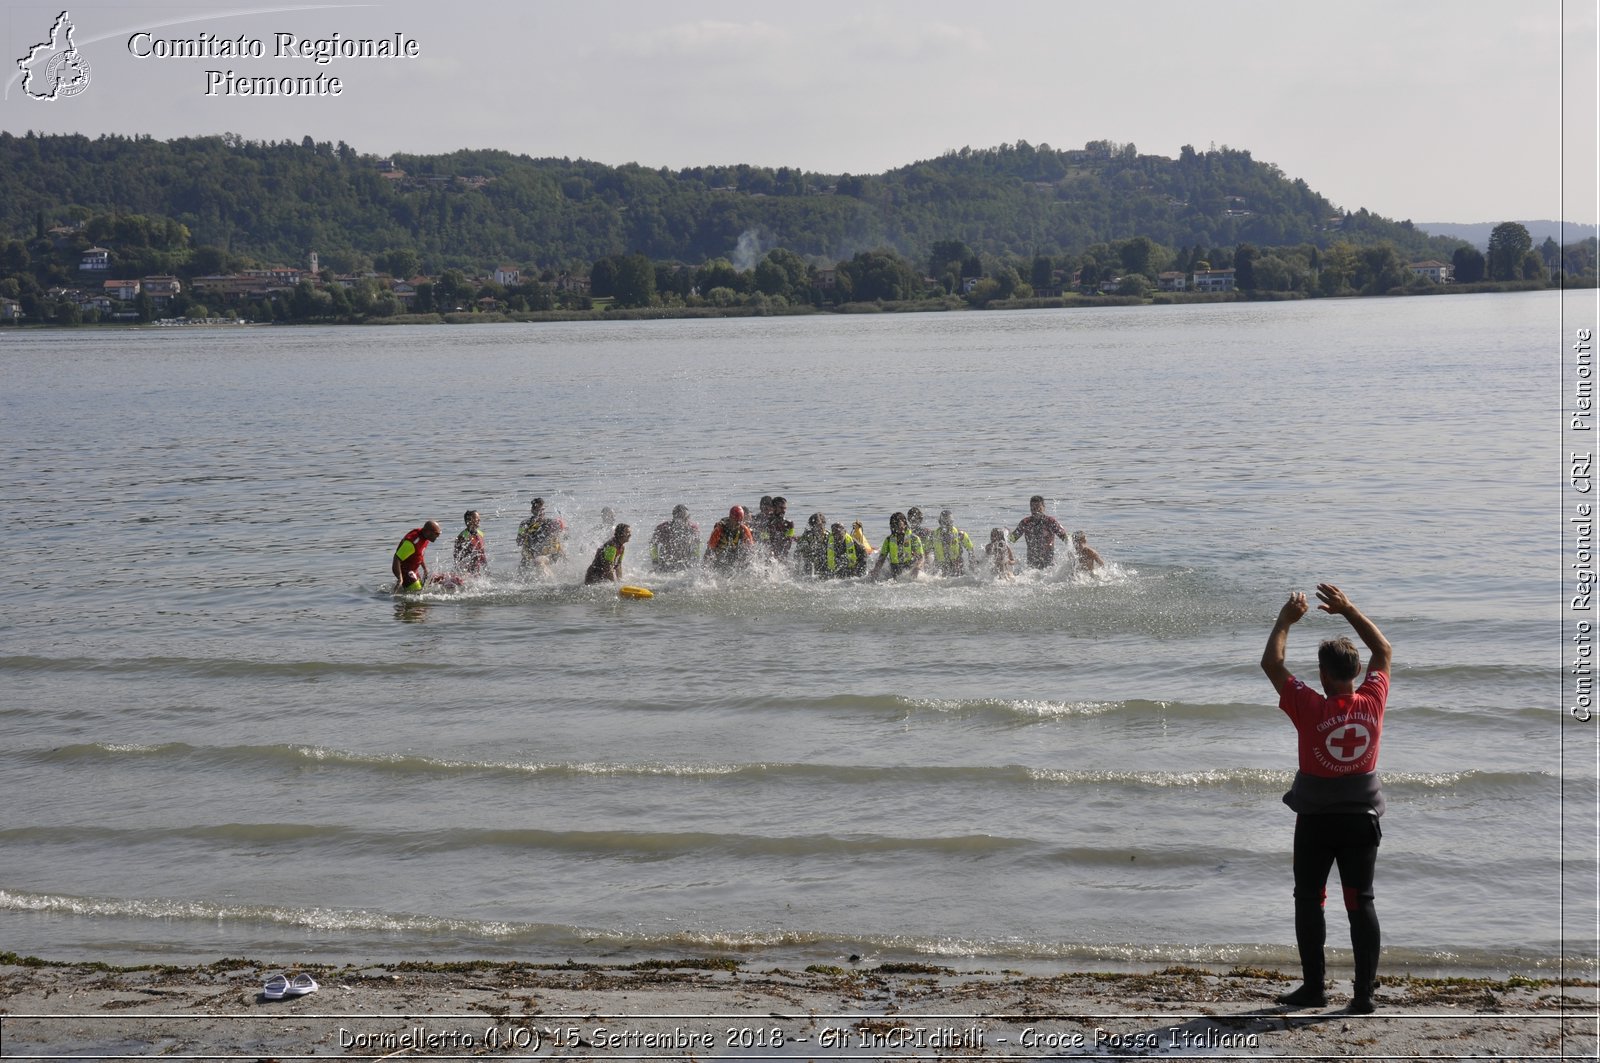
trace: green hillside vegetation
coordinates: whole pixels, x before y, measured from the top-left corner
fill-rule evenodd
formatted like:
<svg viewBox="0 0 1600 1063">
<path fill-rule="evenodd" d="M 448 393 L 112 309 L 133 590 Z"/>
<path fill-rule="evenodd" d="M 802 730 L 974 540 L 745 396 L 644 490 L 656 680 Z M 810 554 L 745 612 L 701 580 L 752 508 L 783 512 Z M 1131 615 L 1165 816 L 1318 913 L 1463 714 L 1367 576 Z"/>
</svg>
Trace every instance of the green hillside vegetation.
<svg viewBox="0 0 1600 1063">
<path fill-rule="evenodd" d="M 1019 143 L 981 150 L 967 148 L 877 175 L 828 174 L 744 165 L 671 170 L 479 151 L 379 159 L 339 142 L 253 142 L 231 134 L 163 141 L 146 137 L 0 134 L 0 297 L 36 299 L 38 290 L 80 282 L 76 256 L 94 244 L 112 251 L 111 277 L 169 274 L 187 278 L 254 267 L 304 266 L 311 251 L 331 273 L 434 277 L 445 291 L 422 293 L 421 309 L 450 311 L 486 298 L 516 311 L 590 306 L 590 296 L 622 306 L 732 306 L 762 295 L 770 306 L 942 297 L 996 305 L 1125 276 L 1124 297 L 1144 297 L 1163 270 L 1239 267 L 1241 289 L 1304 295 L 1370 293 L 1411 285 L 1406 262 L 1429 258 L 1448 262 L 1467 245 L 1361 210 L 1343 212 L 1304 183 L 1238 149 L 1182 150 L 1177 159 L 1139 154 L 1133 146 L 1098 140 L 1073 151 Z M 359 293 L 300 299 L 299 311 L 370 314 L 383 292 Z M 595 290 L 580 301 L 551 288 L 557 274 L 591 275 Z M 509 263 L 528 282 L 499 290 L 470 281 Z M 1546 280 L 1520 262 L 1500 281 Z M 816 268 L 838 268 L 823 284 Z"/>
<path fill-rule="evenodd" d="M 1183 151 L 1178 159 L 1138 154 L 1133 146 L 1098 142 L 1070 152 L 1020 143 L 986 150 L 966 149 L 875 176 L 830 175 L 743 165 L 671 171 L 473 150 L 437 156 L 393 156 L 391 169 L 343 144 L 245 141 L 232 135 L 157 142 L 151 138 L 0 135 L 0 221 L 11 236 L 29 231 L 39 214 L 52 224 L 103 213 L 170 217 L 188 229 L 195 243 L 263 262 L 301 263 L 312 248 L 334 269 L 356 270 L 395 247 L 415 250 L 426 271 L 491 269 L 500 263 L 559 268 L 584 266 L 603 256 L 638 252 L 655 261 L 701 262 L 735 252 L 742 234 L 754 231 L 764 248 L 783 246 L 804 257 L 833 261 L 881 247 L 921 260 L 937 240 L 962 240 L 980 253 L 1060 255 L 1140 234 L 1167 247 L 1310 244 L 1325 247 L 1340 237 L 1364 244 L 1386 238 L 1407 254 L 1448 255 L 1458 244 L 1361 211 L 1347 216 L 1304 184 L 1239 150 Z"/>
</svg>

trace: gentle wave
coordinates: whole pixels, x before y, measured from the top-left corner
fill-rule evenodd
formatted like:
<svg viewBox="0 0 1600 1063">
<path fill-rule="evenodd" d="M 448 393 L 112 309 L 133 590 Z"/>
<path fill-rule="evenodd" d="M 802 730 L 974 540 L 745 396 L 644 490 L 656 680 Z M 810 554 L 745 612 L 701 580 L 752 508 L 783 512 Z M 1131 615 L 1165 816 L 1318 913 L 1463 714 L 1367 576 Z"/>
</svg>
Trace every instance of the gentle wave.
<svg viewBox="0 0 1600 1063">
<path fill-rule="evenodd" d="M 896 853 L 922 853 L 951 858 L 975 857 L 1028 848 L 1036 844 L 1029 839 L 986 835 L 929 836 L 923 837 L 864 834 L 774 836 L 702 832 L 616 831 L 561 831 L 487 828 L 405 832 L 360 830 L 332 825 L 281 823 L 255 824 L 233 823 L 207 826 L 122 829 L 94 826 L 70 827 L 25 827 L 0 830 L 0 844 L 160 844 L 183 841 L 240 846 L 330 845 L 352 854 L 359 851 L 402 852 L 410 856 L 496 848 L 519 853 L 537 850 L 568 855 L 660 859 L 686 855 L 724 854 L 739 857 L 778 857 L 789 858 Z"/>
<path fill-rule="evenodd" d="M 253 660 L 234 658 L 199 658 L 163 656 L 129 658 L 49 657 L 26 655 L 0 657 L 0 672 L 93 673 L 120 675 L 156 674 L 194 678 L 254 678 L 258 677 L 325 678 L 346 675 L 356 676 L 435 672 L 445 668 L 470 673 L 470 666 L 424 660 L 407 660 L 378 663 L 369 661 Z"/>
<path fill-rule="evenodd" d="M 1513 683 L 1531 685 L 1547 681 L 1553 673 L 1559 673 L 1560 668 L 1513 663 L 1492 663 L 1453 662 L 1446 664 L 1409 663 L 1395 668 L 1395 683 L 1408 682 L 1421 686 L 1445 681 L 1467 687 L 1475 685 Z"/>
<path fill-rule="evenodd" d="M 426 757 L 409 754 L 367 754 L 314 746 L 281 745 L 204 748 L 186 744 L 86 743 L 33 753 L 34 758 L 55 764 L 112 762 L 124 758 L 200 761 L 209 766 L 234 767 L 328 765 L 372 770 L 403 776 L 507 776 L 679 778 L 750 778 L 758 780 L 838 783 L 850 785 L 974 782 L 978 784 L 1021 785 L 1044 783 L 1072 787 L 1122 786 L 1141 788 L 1216 788 L 1279 792 L 1293 782 L 1292 770 L 1238 768 L 1190 771 L 1041 769 L 1019 765 L 963 766 L 925 765 L 899 766 L 787 762 L 725 763 L 476 760 Z M 1468 769 L 1448 772 L 1383 772 L 1384 787 L 1392 791 L 1424 791 L 1449 789 L 1500 791 L 1547 784 L 1559 777 L 1550 771 L 1513 772 Z"/>
<path fill-rule="evenodd" d="M 941 874 L 954 874 L 962 863 L 996 861 L 1018 873 L 1066 867 L 1079 871 L 1138 868 L 1142 888 L 1193 888 L 1201 884 L 1197 877 L 1225 871 L 1250 877 L 1273 874 L 1282 859 L 1278 852 L 1195 845 L 1155 844 L 1134 837 L 1119 845 L 1111 834 L 1103 846 L 1066 845 L 1038 838 L 980 834 L 912 836 L 863 833 L 784 835 L 650 831 L 560 831 L 531 828 L 442 828 L 435 830 L 368 830 L 329 825 L 282 823 L 229 823 L 159 828 L 121 828 L 97 826 L 23 827 L 0 830 L 0 844 L 44 858 L 51 850 L 94 849 L 133 858 L 136 850 L 150 848 L 169 855 L 176 852 L 227 853 L 230 859 L 262 855 L 305 857 L 325 851 L 347 866 L 358 860 L 453 860 L 463 853 L 490 859 L 544 857 L 554 860 L 622 861 L 640 863 L 686 859 L 696 862 L 717 861 L 731 873 L 736 864 L 780 861 L 787 868 L 802 860 L 860 868 L 860 861 L 883 857 L 928 861 Z M 1487 874 L 1499 868 L 1555 873 L 1558 868 L 1545 853 L 1473 863 L 1471 873 Z M 1438 858 L 1419 859 L 1404 851 L 1385 864 L 1396 880 L 1438 874 Z M 1170 873 L 1155 881 L 1142 877 L 1155 872 Z"/>
<path fill-rule="evenodd" d="M 1073 701 L 1030 698 L 935 698 L 885 694 L 878 695 L 843 693 L 814 696 L 773 695 L 738 698 L 736 705 L 761 710 L 852 712 L 893 714 L 896 718 L 924 712 L 957 719 L 991 718 L 1005 722 L 1032 722 L 1126 714 L 1140 718 L 1168 714 L 1260 715 L 1259 705 L 1191 705 L 1186 703 L 1142 700 L 1085 700 Z M 651 707 L 659 708 L 660 702 L 650 702 Z"/>
<path fill-rule="evenodd" d="M 1046 964 L 1078 969 L 1095 964 L 1142 966 L 1166 963 L 1292 965 L 1298 957 L 1292 946 L 1250 943 L 1096 942 L 920 935 L 846 935 L 820 930 L 691 929 L 657 934 L 523 921 L 465 919 L 351 908 L 239 905 L 157 898 L 88 897 L 0 890 L 0 912 L 126 920 L 159 925 L 182 921 L 245 929 L 255 926 L 337 935 L 347 941 L 323 941 L 323 950 L 359 949 L 365 962 L 373 962 L 375 952 L 413 960 L 418 953 L 528 959 L 529 953 L 584 958 L 612 955 L 733 953 L 755 954 L 763 961 L 833 957 L 869 969 L 875 964 L 915 958 L 955 961 L 993 961 L 1017 965 Z M 1430 950 L 1385 946 L 1385 963 L 1393 968 L 1502 969 L 1533 972 L 1564 968 L 1571 977 L 1593 975 L 1595 961 L 1560 957 L 1558 948 L 1529 947 L 1515 952 L 1461 949 Z"/>
<path fill-rule="evenodd" d="M 1005 723 L 1037 723 L 1095 717 L 1197 721 L 1259 721 L 1267 696 L 1260 702 L 1195 702 L 1137 699 L 1115 700 L 1057 700 L 1033 698 L 921 698 L 896 695 L 835 694 L 806 696 L 742 696 L 737 699 L 674 701 L 657 696 L 628 700 L 606 699 L 606 711 L 704 711 L 721 708 L 767 711 L 809 712 L 814 711 L 908 714 L 931 713 L 954 719 L 990 719 Z M 265 680 L 269 678 L 311 680 L 447 672 L 454 678 L 493 677 L 499 669 L 447 660 L 341 661 L 212 659 L 169 656 L 142 658 L 49 657 L 25 655 L 0 657 L 0 673 L 95 673 L 117 675 L 159 675 L 185 678 Z M 1561 709 L 1529 703 L 1498 707 L 1491 712 L 1446 705 L 1408 704 L 1403 697 L 1391 701 L 1391 714 L 1421 722 L 1445 721 L 1456 727 L 1500 727 L 1507 724 L 1548 723 Z M 1465 666 L 1435 670 L 1442 676 L 1471 687 L 1475 672 L 1484 686 L 1512 679 L 1533 690 L 1549 675 L 1548 670 L 1501 666 Z M 27 716 L 33 711 L 22 704 L 0 710 L 0 714 Z"/>
</svg>

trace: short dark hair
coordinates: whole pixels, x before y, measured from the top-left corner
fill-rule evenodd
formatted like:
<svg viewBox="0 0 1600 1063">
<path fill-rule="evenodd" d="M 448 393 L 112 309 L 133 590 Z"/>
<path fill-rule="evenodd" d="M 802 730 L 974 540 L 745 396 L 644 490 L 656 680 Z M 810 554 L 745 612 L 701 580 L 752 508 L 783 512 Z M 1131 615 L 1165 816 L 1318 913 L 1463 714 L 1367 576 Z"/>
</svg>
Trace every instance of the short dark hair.
<svg viewBox="0 0 1600 1063">
<path fill-rule="evenodd" d="M 1043 495 L 1035 495 L 1030 497 L 1029 501 L 1030 505 L 1037 504 L 1042 504 L 1046 501 Z"/>
<path fill-rule="evenodd" d="M 1319 667 L 1329 676 L 1336 680 L 1352 680 L 1359 674 L 1361 666 L 1360 654 L 1356 646 L 1346 636 L 1321 642 L 1318 651 Z"/>
</svg>

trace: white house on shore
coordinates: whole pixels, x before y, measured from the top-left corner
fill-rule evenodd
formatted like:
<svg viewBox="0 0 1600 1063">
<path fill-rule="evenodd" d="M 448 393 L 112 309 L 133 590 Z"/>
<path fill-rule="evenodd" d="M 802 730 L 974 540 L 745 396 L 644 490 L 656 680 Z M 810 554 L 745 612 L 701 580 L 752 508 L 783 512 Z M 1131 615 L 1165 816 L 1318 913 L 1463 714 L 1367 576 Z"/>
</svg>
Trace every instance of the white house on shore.
<svg viewBox="0 0 1600 1063">
<path fill-rule="evenodd" d="M 1442 284 L 1449 283 L 1452 268 L 1450 264 L 1435 260 L 1427 260 L 1408 264 L 1408 268 L 1413 275 L 1424 277 L 1437 283 Z"/>
<path fill-rule="evenodd" d="M 1236 272 L 1233 268 L 1197 270 L 1192 274 L 1192 289 L 1199 292 L 1226 292 L 1235 290 Z"/>
</svg>

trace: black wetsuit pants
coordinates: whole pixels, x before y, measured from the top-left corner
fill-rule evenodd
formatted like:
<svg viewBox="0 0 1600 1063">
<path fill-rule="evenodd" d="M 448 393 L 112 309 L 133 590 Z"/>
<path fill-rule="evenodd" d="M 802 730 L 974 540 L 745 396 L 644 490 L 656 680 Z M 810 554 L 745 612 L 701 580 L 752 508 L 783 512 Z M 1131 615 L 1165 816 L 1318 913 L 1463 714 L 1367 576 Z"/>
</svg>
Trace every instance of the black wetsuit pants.
<svg viewBox="0 0 1600 1063">
<path fill-rule="evenodd" d="M 1375 905 L 1374 872 L 1381 831 L 1377 817 L 1363 813 L 1298 815 L 1294 837 L 1293 858 L 1296 936 L 1306 985 L 1320 988 L 1324 985 L 1325 965 L 1323 952 L 1326 932 L 1324 913 L 1327 880 L 1332 866 L 1337 863 L 1350 926 L 1355 968 L 1354 989 L 1356 997 L 1370 997 L 1375 987 L 1381 934 Z"/>
</svg>

